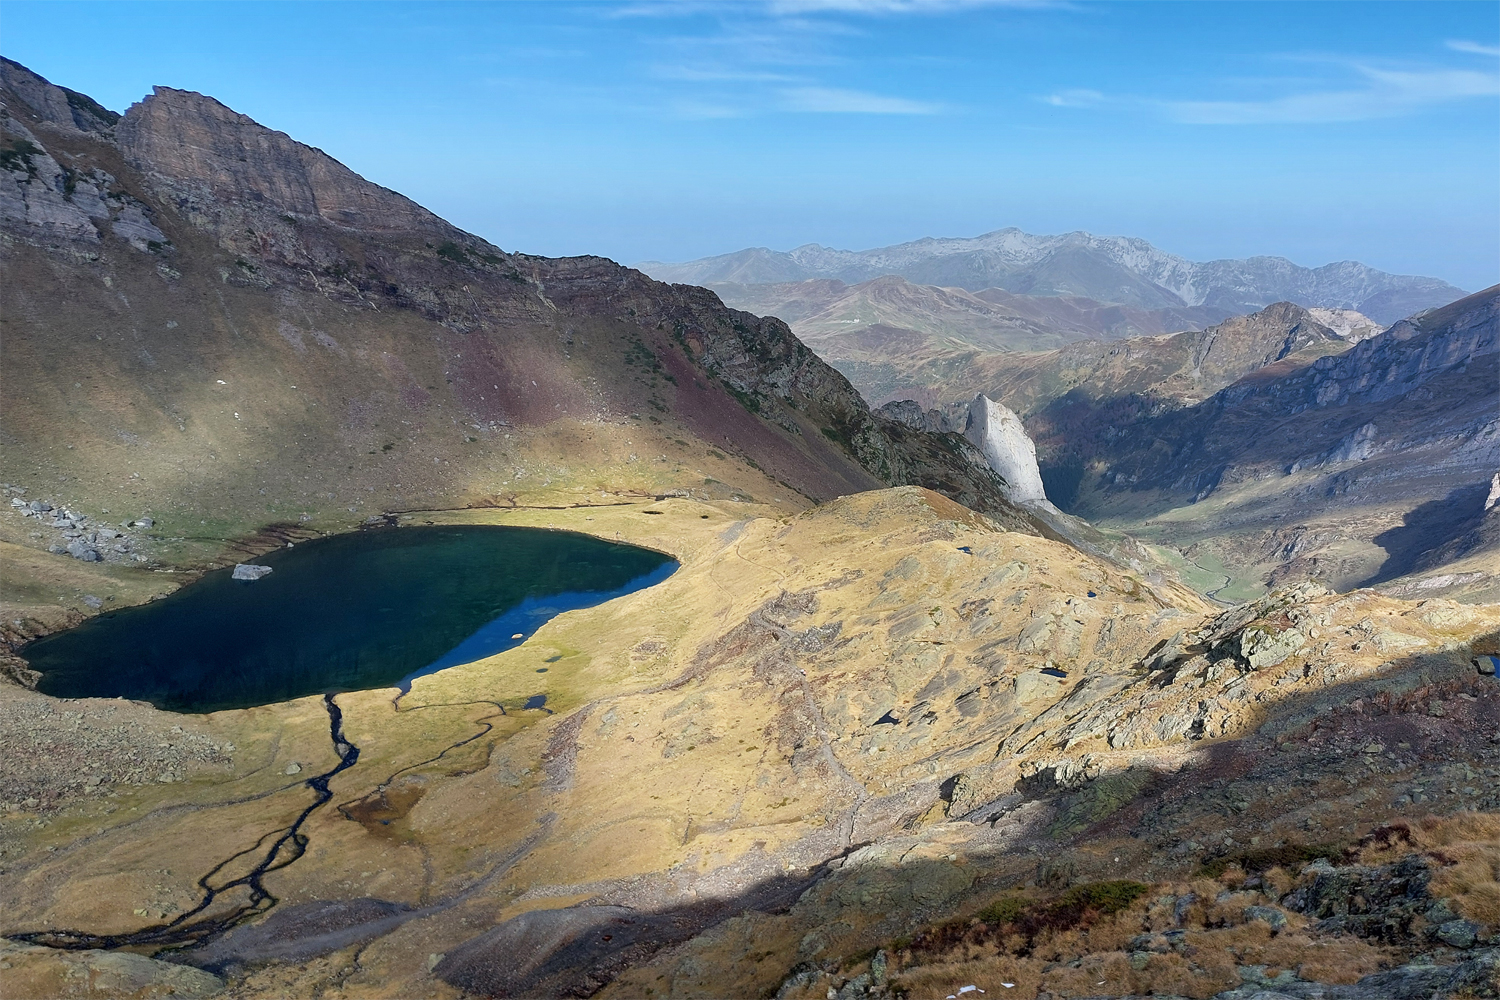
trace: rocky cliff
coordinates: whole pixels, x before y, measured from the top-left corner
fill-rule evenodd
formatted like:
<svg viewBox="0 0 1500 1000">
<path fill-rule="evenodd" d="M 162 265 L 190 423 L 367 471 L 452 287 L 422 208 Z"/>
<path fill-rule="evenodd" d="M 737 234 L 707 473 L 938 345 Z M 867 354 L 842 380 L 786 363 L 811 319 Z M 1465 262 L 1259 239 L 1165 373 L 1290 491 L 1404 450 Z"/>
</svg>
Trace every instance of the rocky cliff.
<svg viewBox="0 0 1500 1000">
<path fill-rule="evenodd" d="M 263 211 L 302 221 L 315 220 L 340 229 L 451 239 L 464 234 L 407 198 L 369 182 L 324 153 L 267 128 L 201 94 L 157 86 L 152 96 L 128 109 L 115 128 L 115 138 L 123 156 L 165 204 L 187 221 L 210 220 L 222 227 L 238 212 L 256 215 Z"/>
</svg>

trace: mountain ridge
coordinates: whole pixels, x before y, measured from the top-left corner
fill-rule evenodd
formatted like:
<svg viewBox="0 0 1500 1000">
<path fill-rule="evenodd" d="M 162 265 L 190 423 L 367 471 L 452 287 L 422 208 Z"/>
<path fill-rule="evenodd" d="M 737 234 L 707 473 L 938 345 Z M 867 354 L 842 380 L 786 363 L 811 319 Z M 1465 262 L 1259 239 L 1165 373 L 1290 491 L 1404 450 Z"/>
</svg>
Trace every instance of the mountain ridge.
<svg viewBox="0 0 1500 1000">
<path fill-rule="evenodd" d="M 1384 323 L 1460 298 L 1465 292 L 1437 278 L 1388 274 L 1352 260 L 1308 268 L 1274 256 L 1194 262 L 1162 250 L 1137 237 L 1100 237 L 1083 231 L 1051 236 L 1027 234 L 1011 226 L 970 238 L 926 238 L 860 252 L 808 244 L 783 252 L 758 247 L 681 263 L 643 261 L 635 266 L 665 281 L 702 284 L 729 282 L 759 284 L 833 277 L 852 284 L 893 273 L 917 283 L 954 286 L 976 292 L 991 287 L 1022 294 L 1074 295 L 1145 308 L 1210 306 L 1241 314 L 1283 299 L 1305 306 L 1354 309 Z"/>
<path fill-rule="evenodd" d="M 567 500 L 604 490 L 735 496 L 793 505 L 879 487 L 892 477 L 936 488 L 1023 527 L 987 470 L 969 460 L 957 435 L 929 436 L 873 415 L 852 387 L 776 321 L 729 310 L 706 289 L 667 286 L 601 257 L 552 259 L 504 252 L 308 147 L 201 94 L 161 87 L 108 126 L 81 128 L 63 91 L 13 63 L 0 65 L 7 158 L 0 174 L 7 405 L 0 419 L 6 485 L 96 519 L 127 505 L 178 538 L 104 555 L 202 565 L 269 524 L 295 520 L 341 529 L 381 511 Z M 18 516 L 2 537 L 24 549 L 68 548 L 72 539 L 28 529 Z M 8 84 L 40 93 L 38 111 Z"/>
</svg>

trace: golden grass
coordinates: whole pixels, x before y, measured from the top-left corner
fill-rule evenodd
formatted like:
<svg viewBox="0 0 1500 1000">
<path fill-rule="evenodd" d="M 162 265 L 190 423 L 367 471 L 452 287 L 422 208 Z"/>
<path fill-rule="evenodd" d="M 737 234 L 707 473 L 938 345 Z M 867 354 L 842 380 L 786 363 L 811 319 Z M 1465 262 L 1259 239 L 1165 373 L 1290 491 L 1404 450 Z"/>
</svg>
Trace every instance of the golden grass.
<svg viewBox="0 0 1500 1000">
<path fill-rule="evenodd" d="M 1149 894 L 1112 913 L 1092 912 L 1074 925 L 1038 927 L 1030 934 L 1017 933 L 1013 911 L 1050 909 L 1058 903 L 1020 897 L 1002 897 L 979 913 L 1012 918 L 999 927 L 978 918 L 938 926 L 895 955 L 893 984 L 908 997 L 945 996 L 968 984 L 1024 1000 L 1046 991 L 1057 997 L 1146 994 L 1207 998 L 1240 984 L 1237 966 L 1264 965 L 1269 976 L 1289 969 L 1305 980 L 1330 984 L 1351 984 L 1400 960 L 1395 952 L 1352 937 L 1323 938 L 1312 933 L 1301 914 L 1287 913 L 1287 926 L 1276 932 L 1263 920 L 1245 921 L 1245 907 L 1269 902 L 1260 892 L 1236 891 L 1244 873 L 1235 868 L 1214 879 L 1201 877 L 1185 883 L 1156 885 Z M 1197 899 L 1184 911 L 1178 948 L 1141 953 L 1137 937 L 1177 929 L 1176 902 L 1191 892 Z M 1471 823 L 1427 830 L 1435 850 L 1470 850 L 1474 843 L 1467 839 L 1485 828 Z M 1273 868 L 1262 875 L 1278 896 L 1297 881 L 1285 868 Z M 1468 858 L 1444 869 L 1449 878 L 1489 876 Z M 1166 949 L 1159 937 L 1145 946 Z"/>
<path fill-rule="evenodd" d="M 1415 823 L 1400 821 L 1376 830 L 1356 848 L 1360 862 L 1368 864 L 1387 864 L 1413 852 L 1425 853 L 1437 863 L 1429 890 L 1433 896 L 1452 898 L 1454 908 L 1461 916 L 1494 929 L 1500 928 L 1500 813 L 1463 812 L 1444 817 L 1429 816 Z"/>
</svg>

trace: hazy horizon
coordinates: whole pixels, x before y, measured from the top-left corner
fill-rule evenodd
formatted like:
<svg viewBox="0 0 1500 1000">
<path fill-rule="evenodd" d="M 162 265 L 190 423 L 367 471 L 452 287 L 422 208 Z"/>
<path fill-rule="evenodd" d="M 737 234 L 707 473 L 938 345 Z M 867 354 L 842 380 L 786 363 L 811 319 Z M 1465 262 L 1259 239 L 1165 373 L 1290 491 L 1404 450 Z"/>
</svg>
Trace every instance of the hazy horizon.
<svg viewBox="0 0 1500 1000">
<path fill-rule="evenodd" d="M 786 249 L 809 243 L 858 250 L 933 236 L 971 236 L 1011 226 L 1039 235 L 1075 231 L 1136 237 L 1192 261 L 1277 255 L 1309 267 L 1351 259 L 1391 273 L 1435 276 L 1472 291 L 1500 280 L 1500 7 L 1486 4 L 1211 4 L 992 2 L 981 0 L 811 0 L 468 4 L 53 4 L 14 0 L 5 4 L 5 55 L 120 112 L 158 85 L 200 91 L 337 159 L 506 249 L 549 255 L 597 254 L 623 261 L 683 261 L 759 246 Z"/>
</svg>

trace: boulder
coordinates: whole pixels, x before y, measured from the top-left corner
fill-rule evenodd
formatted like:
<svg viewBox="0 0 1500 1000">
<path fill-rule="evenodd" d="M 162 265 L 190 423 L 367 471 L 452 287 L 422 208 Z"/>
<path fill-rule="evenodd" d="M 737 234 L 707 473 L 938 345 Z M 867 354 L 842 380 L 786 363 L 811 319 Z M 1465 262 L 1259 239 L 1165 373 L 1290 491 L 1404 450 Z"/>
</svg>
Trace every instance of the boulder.
<svg viewBox="0 0 1500 1000">
<path fill-rule="evenodd" d="M 1308 640 L 1300 631 L 1293 629 L 1277 632 L 1260 628 L 1247 628 L 1241 635 L 1239 641 L 1241 655 L 1253 670 L 1281 663 L 1305 645 Z"/>
<path fill-rule="evenodd" d="M 272 567 L 253 564 L 237 564 L 233 570 L 232 579 L 239 581 L 256 581 L 272 572 Z"/>
<path fill-rule="evenodd" d="M 87 562 L 95 562 L 100 561 L 102 557 L 98 550 L 85 540 L 80 538 L 72 541 L 67 548 L 67 554 L 76 559 Z"/>
</svg>

